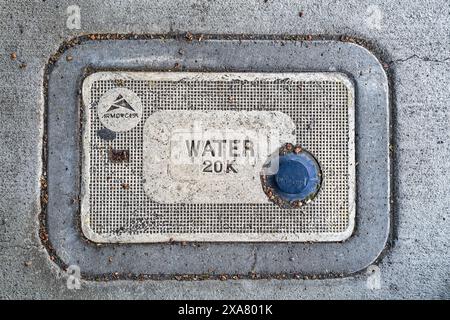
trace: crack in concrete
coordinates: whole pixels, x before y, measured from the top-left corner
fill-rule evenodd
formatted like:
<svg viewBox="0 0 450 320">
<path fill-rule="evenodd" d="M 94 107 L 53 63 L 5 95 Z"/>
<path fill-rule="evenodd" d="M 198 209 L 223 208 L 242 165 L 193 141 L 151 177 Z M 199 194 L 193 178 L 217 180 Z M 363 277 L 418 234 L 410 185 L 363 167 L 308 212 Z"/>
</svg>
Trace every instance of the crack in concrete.
<svg viewBox="0 0 450 320">
<path fill-rule="evenodd" d="M 12 245 L 10 244 L 6 245 L 0 244 L 0 249 L 6 249 L 10 248 L 26 250 L 35 249 L 39 249 L 42 248 L 38 245 L 27 245 Z"/>
<path fill-rule="evenodd" d="M 416 55 L 418 54 L 414 54 L 406 58 L 393 60 L 388 63 L 390 64 L 401 63 L 406 62 L 412 59 L 418 59 L 425 62 L 442 63 L 449 61 L 450 61 L 450 57 L 447 57 L 443 59 L 435 59 L 428 57 L 423 57 Z"/>
</svg>

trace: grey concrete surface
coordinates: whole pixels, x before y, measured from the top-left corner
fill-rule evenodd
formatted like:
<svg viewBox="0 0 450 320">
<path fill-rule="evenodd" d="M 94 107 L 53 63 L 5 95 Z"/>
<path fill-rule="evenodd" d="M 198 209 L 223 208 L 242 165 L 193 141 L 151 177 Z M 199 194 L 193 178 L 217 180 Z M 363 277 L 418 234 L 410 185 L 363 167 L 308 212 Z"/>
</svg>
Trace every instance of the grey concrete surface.
<svg viewBox="0 0 450 320">
<path fill-rule="evenodd" d="M 450 188 L 450 114 L 449 110 L 450 34 L 450 3 L 446 0 L 424 1 L 331 1 L 208 1 L 129 1 L 10 1 L 0 0 L 0 61 L 2 80 L 0 84 L 0 193 L 0 298 L 274 298 L 278 299 L 323 298 L 450 298 L 449 202 Z M 67 290 L 66 277 L 50 259 L 38 236 L 38 215 L 40 211 L 40 186 L 43 121 L 43 77 L 45 64 L 63 41 L 77 35 L 91 33 L 162 33 L 187 31 L 195 33 L 234 34 L 304 34 L 359 37 L 371 42 L 385 62 L 393 82 L 394 138 L 392 148 L 394 155 L 395 227 L 392 247 L 385 255 L 378 267 L 352 277 L 322 280 L 132 281 L 82 282 L 79 290 Z M 66 7 L 75 4 L 79 5 L 81 12 L 81 30 L 71 30 L 66 27 Z M 14 51 L 16 58 L 10 59 Z"/>
</svg>

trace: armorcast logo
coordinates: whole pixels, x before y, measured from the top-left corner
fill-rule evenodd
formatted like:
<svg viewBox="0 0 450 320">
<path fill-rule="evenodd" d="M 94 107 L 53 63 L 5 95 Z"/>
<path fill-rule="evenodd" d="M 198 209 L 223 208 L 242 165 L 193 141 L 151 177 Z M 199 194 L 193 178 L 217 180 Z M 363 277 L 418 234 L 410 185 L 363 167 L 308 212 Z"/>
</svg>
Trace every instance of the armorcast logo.
<svg viewBox="0 0 450 320">
<path fill-rule="evenodd" d="M 108 112 L 121 108 L 124 108 L 133 111 L 135 111 L 131 106 L 124 98 L 121 94 L 119 94 L 112 105 L 110 107 L 107 111 Z"/>
<path fill-rule="evenodd" d="M 137 126 L 141 119 L 142 115 L 142 105 L 139 96 L 127 88 L 119 87 L 120 88 L 115 88 L 108 91 L 100 98 L 98 105 L 98 115 L 101 122 L 108 129 L 118 132 L 130 130 Z"/>
<path fill-rule="evenodd" d="M 136 118 L 140 116 L 136 113 L 129 114 L 125 113 L 120 113 L 108 114 L 108 113 L 103 115 L 103 118 Z"/>
</svg>

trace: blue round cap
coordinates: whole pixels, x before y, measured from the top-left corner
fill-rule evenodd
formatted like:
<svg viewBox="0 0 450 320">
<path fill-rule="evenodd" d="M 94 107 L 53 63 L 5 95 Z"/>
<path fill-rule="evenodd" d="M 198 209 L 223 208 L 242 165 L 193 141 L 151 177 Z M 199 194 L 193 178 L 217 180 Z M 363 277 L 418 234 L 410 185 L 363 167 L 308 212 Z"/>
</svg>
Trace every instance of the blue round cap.
<svg viewBox="0 0 450 320">
<path fill-rule="evenodd" d="M 308 170 L 301 161 L 296 161 L 296 159 L 287 159 L 284 157 L 280 160 L 278 172 L 275 176 L 275 178 L 277 185 L 281 191 L 291 194 L 296 194 L 301 192 L 307 186 L 310 179 L 309 178 Z"/>
<path fill-rule="evenodd" d="M 280 149 L 278 160 L 278 170 L 273 174 L 262 176 L 263 188 L 269 199 L 283 207 L 299 207 L 313 199 L 320 189 L 322 178 L 320 167 L 317 161 L 312 154 L 298 146 L 294 146 L 290 144 L 287 144 Z M 271 163 L 273 166 L 273 158 L 272 158 Z"/>
</svg>

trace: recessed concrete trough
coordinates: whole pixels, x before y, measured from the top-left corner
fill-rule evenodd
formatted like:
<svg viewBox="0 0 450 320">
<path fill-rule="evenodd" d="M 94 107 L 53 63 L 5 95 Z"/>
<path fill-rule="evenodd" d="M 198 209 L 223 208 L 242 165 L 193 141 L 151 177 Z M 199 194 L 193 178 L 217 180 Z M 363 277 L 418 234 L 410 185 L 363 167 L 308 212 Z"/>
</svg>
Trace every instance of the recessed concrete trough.
<svg viewBox="0 0 450 320">
<path fill-rule="evenodd" d="M 86 278 L 115 273 L 126 275 L 151 275 L 156 278 L 181 274 L 200 275 L 296 274 L 333 275 L 350 274 L 363 269 L 376 260 L 385 247 L 390 228 L 389 96 L 387 77 L 378 60 L 365 48 L 353 43 L 323 40 L 299 41 L 208 39 L 200 42 L 171 39 L 125 40 L 84 40 L 63 52 L 49 70 L 47 92 L 47 163 L 48 203 L 46 209 L 46 226 L 52 250 L 64 265 L 77 264 Z M 317 158 L 323 176 L 321 188 L 314 200 L 298 208 L 281 208 L 267 198 L 259 181 L 260 168 L 270 154 L 286 143 L 300 144 Z M 219 141 L 218 137 L 225 129 L 228 136 L 222 140 L 225 152 L 218 157 L 216 149 L 205 157 L 196 158 L 186 150 L 186 141 Z"/>
</svg>

